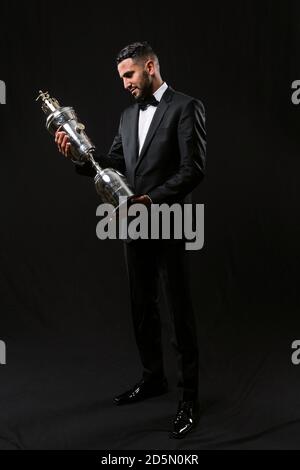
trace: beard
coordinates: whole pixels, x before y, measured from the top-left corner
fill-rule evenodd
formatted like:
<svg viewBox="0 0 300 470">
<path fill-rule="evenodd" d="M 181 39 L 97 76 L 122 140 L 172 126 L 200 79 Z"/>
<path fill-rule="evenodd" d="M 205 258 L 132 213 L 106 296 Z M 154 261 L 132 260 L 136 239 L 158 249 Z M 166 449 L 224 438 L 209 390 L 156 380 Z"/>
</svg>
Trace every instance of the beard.
<svg viewBox="0 0 300 470">
<path fill-rule="evenodd" d="M 136 102 L 142 102 L 150 96 L 151 96 L 152 92 L 152 82 L 151 77 L 144 69 L 143 73 L 142 82 L 140 87 L 140 92 L 139 96 L 135 98 Z"/>
</svg>

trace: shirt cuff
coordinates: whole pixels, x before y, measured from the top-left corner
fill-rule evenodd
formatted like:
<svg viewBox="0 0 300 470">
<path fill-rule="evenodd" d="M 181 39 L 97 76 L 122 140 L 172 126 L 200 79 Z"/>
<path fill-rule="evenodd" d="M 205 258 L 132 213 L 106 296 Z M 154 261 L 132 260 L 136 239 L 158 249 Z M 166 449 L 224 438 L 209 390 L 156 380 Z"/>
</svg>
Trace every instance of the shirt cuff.
<svg viewBox="0 0 300 470">
<path fill-rule="evenodd" d="M 153 203 L 153 202 L 151 198 L 147 193 L 146 195 L 149 199 L 151 203 L 152 205 Z"/>
</svg>

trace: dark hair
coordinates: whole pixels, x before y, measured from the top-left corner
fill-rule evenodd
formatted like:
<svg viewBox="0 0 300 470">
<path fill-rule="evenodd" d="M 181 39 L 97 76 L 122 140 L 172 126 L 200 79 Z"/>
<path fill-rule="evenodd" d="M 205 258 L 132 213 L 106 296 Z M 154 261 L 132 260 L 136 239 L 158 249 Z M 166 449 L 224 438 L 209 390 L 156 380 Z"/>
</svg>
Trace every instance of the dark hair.
<svg viewBox="0 0 300 470">
<path fill-rule="evenodd" d="M 145 41 L 143 42 L 136 42 L 126 46 L 119 52 L 116 58 L 117 65 L 118 64 L 128 58 L 136 59 L 138 60 L 143 59 L 147 57 L 156 58 L 157 60 L 157 56 L 150 45 Z"/>
</svg>

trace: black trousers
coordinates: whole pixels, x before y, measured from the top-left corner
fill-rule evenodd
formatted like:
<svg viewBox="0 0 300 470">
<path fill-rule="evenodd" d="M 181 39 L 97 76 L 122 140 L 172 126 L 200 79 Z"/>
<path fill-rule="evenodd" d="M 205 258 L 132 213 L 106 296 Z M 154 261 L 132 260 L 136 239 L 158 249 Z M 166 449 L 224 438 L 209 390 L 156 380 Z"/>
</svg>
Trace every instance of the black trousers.
<svg viewBox="0 0 300 470">
<path fill-rule="evenodd" d="M 132 318 L 136 342 L 143 367 L 143 378 L 150 381 L 162 379 L 165 375 L 162 349 L 161 332 L 161 325 L 159 311 L 159 282 L 161 282 L 165 294 L 169 312 L 173 325 L 173 331 L 175 335 L 173 342 L 176 351 L 178 362 L 178 386 L 181 392 L 181 399 L 192 400 L 196 398 L 198 393 L 198 351 L 196 326 L 189 289 L 188 276 L 187 256 L 184 241 L 158 240 L 140 240 L 124 243 L 130 291 Z"/>
</svg>

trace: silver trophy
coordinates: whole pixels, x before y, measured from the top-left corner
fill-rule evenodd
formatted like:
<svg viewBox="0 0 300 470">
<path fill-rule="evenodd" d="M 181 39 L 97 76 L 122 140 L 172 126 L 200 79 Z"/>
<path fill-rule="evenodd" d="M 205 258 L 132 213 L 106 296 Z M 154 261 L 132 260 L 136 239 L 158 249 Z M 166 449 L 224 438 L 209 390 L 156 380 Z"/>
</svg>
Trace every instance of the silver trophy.
<svg viewBox="0 0 300 470">
<path fill-rule="evenodd" d="M 116 170 L 111 168 L 102 169 L 94 159 L 93 154 L 95 147 L 85 132 L 85 126 L 79 122 L 76 113 L 72 107 L 61 107 L 59 103 L 55 98 L 51 98 L 48 92 L 44 92 L 40 91 L 36 101 L 42 99 L 42 109 L 47 116 L 46 127 L 50 134 L 54 135 L 58 129 L 64 131 L 69 137 L 71 145 L 71 153 L 75 161 L 82 162 L 90 162 L 97 173 L 94 178 L 96 190 L 100 197 L 103 203 L 109 203 L 113 205 L 115 214 L 119 210 L 123 204 L 127 205 L 134 193 L 128 184 L 124 176 Z"/>
</svg>

